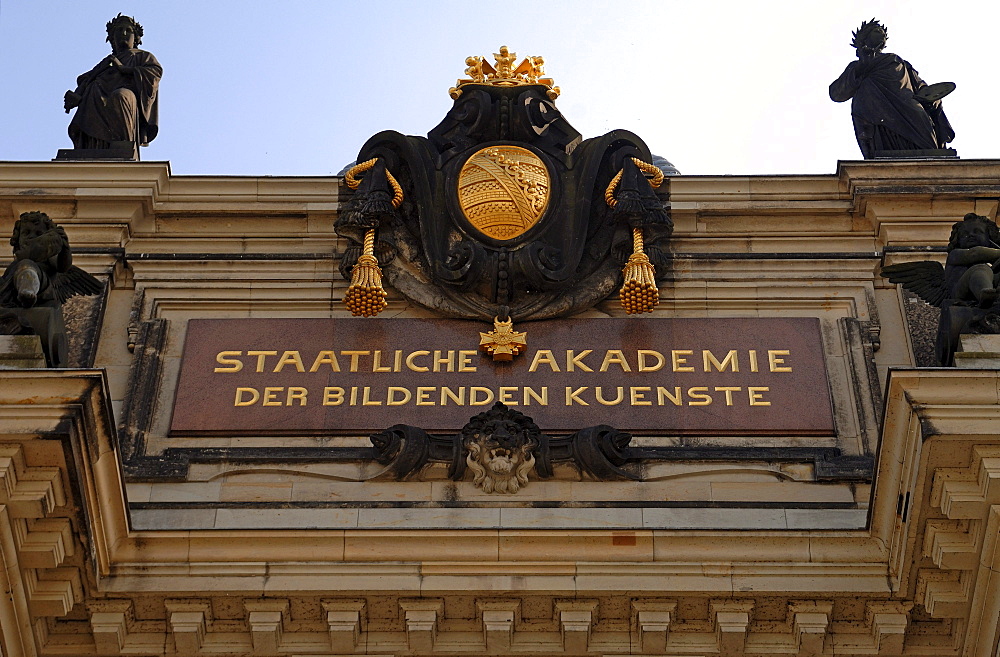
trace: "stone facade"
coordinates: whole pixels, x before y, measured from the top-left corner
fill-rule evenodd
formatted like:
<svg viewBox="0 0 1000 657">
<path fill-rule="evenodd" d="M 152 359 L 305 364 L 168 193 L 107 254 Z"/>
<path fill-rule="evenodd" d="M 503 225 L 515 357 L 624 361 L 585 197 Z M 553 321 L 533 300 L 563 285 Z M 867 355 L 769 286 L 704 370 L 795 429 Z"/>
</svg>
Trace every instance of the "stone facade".
<svg viewBox="0 0 1000 657">
<path fill-rule="evenodd" d="M 996 656 L 1000 624 L 1000 414 L 1000 369 L 926 369 L 926 309 L 876 274 L 882 264 L 943 256 L 951 224 L 969 211 L 996 219 L 1000 161 L 842 162 L 833 176 L 671 177 L 665 194 L 675 225 L 672 260 L 654 316 L 702 318 L 809 317 L 819 319 L 836 430 L 834 436 L 639 436 L 633 447 L 683 448 L 678 458 L 646 463 L 641 481 L 597 481 L 568 466 L 508 497 L 492 496 L 432 465 L 416 480 L 382 478 L 369 460 L 336 456 L 371 446 L 366 436 L 177 436 L 168 432 L 188 319 L 348 317 L 338 264 L 345 245 L 332 230 L 344 192 L 340 178 L 172 177 L 166 163 L 0 163 L 0 224 L 9 229 L 20 212 L 41 210 L 66 229 L 78 265 L 107 282 L 105 295 L 73 314 L 77 370 L 7 369 L 0 372 L 0 580 L 10 595 L 0 599 L 0 629 L 4 655 L 322 655 L 539 654 Z M 427 318 L 390 289 L 386 318 Z M 594 321 L 625 315 L 613 298 L 583 314 Z"/>
</svg>

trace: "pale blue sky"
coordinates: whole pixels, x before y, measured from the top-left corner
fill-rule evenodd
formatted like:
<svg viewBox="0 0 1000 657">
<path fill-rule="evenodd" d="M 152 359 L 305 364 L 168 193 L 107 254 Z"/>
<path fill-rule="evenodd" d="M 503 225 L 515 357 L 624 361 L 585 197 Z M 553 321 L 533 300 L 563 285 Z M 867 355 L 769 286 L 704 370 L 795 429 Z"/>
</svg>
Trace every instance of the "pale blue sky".
<svg viewBox="0 0 1000 657">
<path fill-rule="evenodd" d="M 109 51 L 103 26 L 119 11 L 132 15 L 146 28 L 143 44 L 163 65 L 159 137 L 141 153 L 145 161 L 170 160 L 174 174 L 263 175 L 332 175 L 352 160 L 367 137 L 386 128 L 421 136 L 438 123 L 452 103 L 446 92 L 462 74 L 466 55 L 490 56 L 503 44 L 521 56 L 543 55 L 547 72 L 563 90 L 557 104 L 572 126 L 589 138 L 619 127 L 633 131 L 686 174 L 833 173 L 838 159 L 860 159 L 847 104 L 831 103 L 826 89 L 854 56 L 848 42 L 861 21 L 875 16 L 889 26 L 889 50 L 909 60 L 928 82 L 955 81 L 959 87 L 944 103 L 957 135 L 954 146 L 963 158 L 1000 158 L 997 79 L 1000 3 L 934 1 L 734 2 L 471 2 L 182 0 L 0 0 L 0 75 L 5 91 L 0 108 L 0 160 L 50 160 L 59 148 L 70 148 L 61 96 Z"/>
</svg>

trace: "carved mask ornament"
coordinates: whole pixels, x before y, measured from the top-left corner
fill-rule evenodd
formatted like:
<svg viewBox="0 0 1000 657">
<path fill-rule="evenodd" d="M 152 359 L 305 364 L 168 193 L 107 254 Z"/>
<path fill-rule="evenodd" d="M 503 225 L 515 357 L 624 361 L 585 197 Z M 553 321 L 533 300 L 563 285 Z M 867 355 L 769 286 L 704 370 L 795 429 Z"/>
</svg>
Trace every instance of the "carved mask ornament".
<svg viewBox="0 0 1000 657">
<path fill-rule="evenodd" d="M 515 493 L 528 483 L 528 475 L 535 466 L 534 450 L 539 446 L 540 431 L 530 418 L 515 410 L 506 408 L 503 404 L 496 404 L 491 410 L 474 416 L 462 431 L 462 443 L 466 450 L 466 465 L 473 474 L 473 483 L 487 493 Z"/>
</svg>

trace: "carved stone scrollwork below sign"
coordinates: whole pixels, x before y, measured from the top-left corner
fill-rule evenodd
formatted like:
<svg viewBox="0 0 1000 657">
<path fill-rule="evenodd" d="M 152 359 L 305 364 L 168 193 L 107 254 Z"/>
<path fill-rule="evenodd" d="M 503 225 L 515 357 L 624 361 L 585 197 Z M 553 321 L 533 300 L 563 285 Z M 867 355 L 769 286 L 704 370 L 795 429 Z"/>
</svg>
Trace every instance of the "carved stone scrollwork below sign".
<svg viewBox="0 0 1000 657">
<path fill-rule="evenodd" d="M 567 436 L 551 437 L 544 435 L 531 418 L 497 401 L 490 410 L 472 417 L 459 433 L 451 437 L 434 436 L 417 427 L 397 424 L 369 437 L 378 454 L 377 461 L 387 466 L 390 473 L 398 480 L 416 478 L 425 466 L 432 462 L 449 463 L 449 476 L 454 480 L 462 480 L 471 471 L 474 484 L 487 493 L 515 493 L 528 483 L 528 474 L 533 471 L 540 479 L 553 476 L 553 463 L 562 462 L 572 463 L 584 474 L 600 480 L 636 480 L 639 476 L 622 467 L 628 461 L 623 452 L 631 440 L 631 435 L 603 425 L 583 429 Z"/>
</svg>

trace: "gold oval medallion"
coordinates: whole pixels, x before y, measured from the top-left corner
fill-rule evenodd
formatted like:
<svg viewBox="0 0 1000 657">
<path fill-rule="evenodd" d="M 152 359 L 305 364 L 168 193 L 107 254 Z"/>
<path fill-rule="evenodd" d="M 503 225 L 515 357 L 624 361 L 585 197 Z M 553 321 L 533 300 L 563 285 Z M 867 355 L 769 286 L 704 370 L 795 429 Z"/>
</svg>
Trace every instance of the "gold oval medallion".
<svg viewBox="0 0 1000 657">
<path fill-rule="evenodd" d="M 498 240 L 509 240 L 522 235 L 536 223 L 544 212 L 549 198 L 550 180 L 547 168 L 539 157 L 527 149 L 514 146 L 505 145 L 488 147 L 478 151 L 467 160 L 459 174 L 458 191 L 459 205 L 469 222 L 485 235 Z"/>
</svg>

